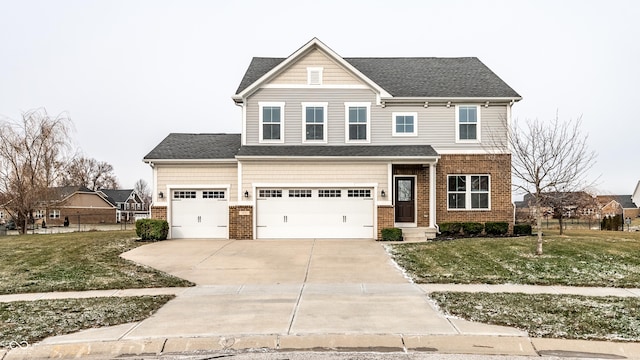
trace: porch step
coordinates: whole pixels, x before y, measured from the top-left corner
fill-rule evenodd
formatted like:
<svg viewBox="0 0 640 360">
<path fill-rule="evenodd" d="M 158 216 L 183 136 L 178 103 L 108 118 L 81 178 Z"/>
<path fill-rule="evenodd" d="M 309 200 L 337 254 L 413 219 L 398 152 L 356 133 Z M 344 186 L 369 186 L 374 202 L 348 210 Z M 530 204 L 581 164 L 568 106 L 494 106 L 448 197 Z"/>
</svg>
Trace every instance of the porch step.
<svg viewBox="0 0 640 360">
<path fill-rule="evenodd" d="M 403 238 L 404 242 L 423 242 L 432 239 L 436 238 L 436 228 L 420 227 L 414 228 L 402 228 Z"/>
</svg>

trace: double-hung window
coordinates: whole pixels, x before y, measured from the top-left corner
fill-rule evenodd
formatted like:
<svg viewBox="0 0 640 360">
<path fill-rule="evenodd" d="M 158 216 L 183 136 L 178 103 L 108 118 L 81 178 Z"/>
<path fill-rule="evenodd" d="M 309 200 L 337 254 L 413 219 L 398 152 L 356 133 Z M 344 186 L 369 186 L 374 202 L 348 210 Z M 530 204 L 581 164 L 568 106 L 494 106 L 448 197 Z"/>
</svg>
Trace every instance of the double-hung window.
<svg viewBox="0 0 640 360">
<path fill-rule="evenodd" d="M 480 106 L 474 105 L 458 105 L 456 108 L 456 137 L 458 142 L 480 142 Z"/>
<path fill-rule="evenodd" d="M 327 103 L 302 103 L 303 113 L 303 142 L 318 142 L 325 143 L 327 140 Z"/>
<path fill-rule="evenodd" d="M 260 142 L 273 142 L 280 143 L 284 141 L 284 103 L 276 102 L 259 102 L 259 109 L 260 127 L 259 132 Z"/>
<path fill-rule="evenodd" d="M 417 122 L 418 118 L 416 112 L 392 112 L 393 124 L 393 136 L 417 136 Z"/>
<path fill-rule="evenodd" d="M 345 131 L 346 135 L 346 142 L 359 142 L 370 143 L 370 128 L 369 115 L 370 103 L 345 103 L 345 109 L 346 127 Z"/>
<path fill-rule="evenodd" d="M 449 175 L 447 181 L 447 187 L 448 209 L 453 210 L 490 210 L 490 179 L 488 175 Z"/>
</svg>

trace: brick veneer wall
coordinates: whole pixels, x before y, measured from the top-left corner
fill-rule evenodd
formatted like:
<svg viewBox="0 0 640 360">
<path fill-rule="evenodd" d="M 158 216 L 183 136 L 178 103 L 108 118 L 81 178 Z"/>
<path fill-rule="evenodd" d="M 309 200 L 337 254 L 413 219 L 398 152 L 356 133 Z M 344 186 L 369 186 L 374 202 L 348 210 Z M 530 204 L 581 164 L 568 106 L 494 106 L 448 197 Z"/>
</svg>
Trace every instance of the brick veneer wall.
<svg viewBox="0 0 640 360">
<path fill-rule="evenodd" d="M 81 209 L 75 208 L 69 209 L 62 207 L 60 209 L 60 218 L 56 219 L 45 218 L 46 224 L 49 226 L 58 226 L 63 225 L 65 217 L 68 217 L 71 226 L 78 226 L 78 222 L 83 225 L 104 224 L 116 224 L 116 209 L 101 209 L 97 208 L 89 209 Z M 41 220 L 37 220 L 37 222 L 41 222 Z"/>
<path fill-rule="evenodd" d="M 165 206 L 151 206 L 151 219 L 167 220 L 167 207 Z"/>
<path fill-rule="evenodd" d="M 394 207 L 391 205 L 384 205 L 376 207 L 378 211 L 377 214 L 377 240 L 382 238 L 381 230 L 385 228 L 390 228 L 394 227 L 394 218 L 395 216 L 394 211 Z"/>
<path fill-rule="evenodd" d="M 417 197 L 415 203 L 417 207 L 417 227 L 429 227 L 429 168 L 421 165 L 393 165 L 393 176 L 412 175 L 416 175 L 416 193 Z M 395 179 L 393 186 L 395 189 Z"/>
<path fill-rule="evenodd" d="M 253 239 L 253 206 L 229 206 L 229 239 L 246 240 Z"/>
<path fill-rule="evenodd" d="M 447 222 L 478 222 L 497 221 L 513 223 L 513 205 L 511 201 L 511 154 L 488 154 L 486 155 L 442 155 L 437 165 L 436 178 L 437 201 L 436 206 L 437 211 L 436 215 L 438 223 Z M 478 210 L 469 211 L 465 210 L 447 210 L 447 175 L 456 174 L 481 175 L 490 174 L 490 181 L 491 211 Z"/>
</svg>

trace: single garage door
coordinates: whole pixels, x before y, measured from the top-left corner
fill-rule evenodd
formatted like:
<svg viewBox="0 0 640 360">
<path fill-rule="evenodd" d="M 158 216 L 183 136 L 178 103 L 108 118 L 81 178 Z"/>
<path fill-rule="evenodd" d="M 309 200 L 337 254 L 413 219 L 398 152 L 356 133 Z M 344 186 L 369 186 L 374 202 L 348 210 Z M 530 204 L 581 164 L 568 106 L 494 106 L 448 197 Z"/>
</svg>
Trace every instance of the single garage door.
<svg viewBox="0 0 640 360">
<path fill-rule="evenodd" d="M 174 190 L 172 195 L 171 214 L 171 238 L 228 238 L 228 203 L 226 190 L 222 189 L 216 189 L 194 190 Z"/>
<path fill-rule="evenodd" d="M 257 206 L 257 238 L 374 238 L 374 224 L 373 189 L 364 188 L 286 189 L 268 188 L 270 189 L 258 189 Z"/>
</svg>

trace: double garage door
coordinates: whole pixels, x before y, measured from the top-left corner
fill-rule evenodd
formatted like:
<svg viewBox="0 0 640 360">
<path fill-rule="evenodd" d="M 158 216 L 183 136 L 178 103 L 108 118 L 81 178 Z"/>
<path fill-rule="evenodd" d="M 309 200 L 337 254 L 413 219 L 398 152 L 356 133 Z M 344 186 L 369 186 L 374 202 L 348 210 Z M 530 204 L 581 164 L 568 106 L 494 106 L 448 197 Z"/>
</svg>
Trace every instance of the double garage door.
<svg viewBox="0 0 640 360">
<path fill-rule="evenodd" d="M 186 190 L 173 190 L 171 202 L 171 238 L 228 238 L 228 226 L 229 216 L 227 191 L 223 189 L 215 189 L 195 190 L 190 189 Z"/>
<path fill-rule="evenodd" d="M 373 189 L 367 188 L 298 188 L 294 189 L 280 188 L 262 188 L 257 190 L 256 209 L 256 224 L 257 238 L 366 238 L 374 238 L 374 220 Z"/>
</svg>

